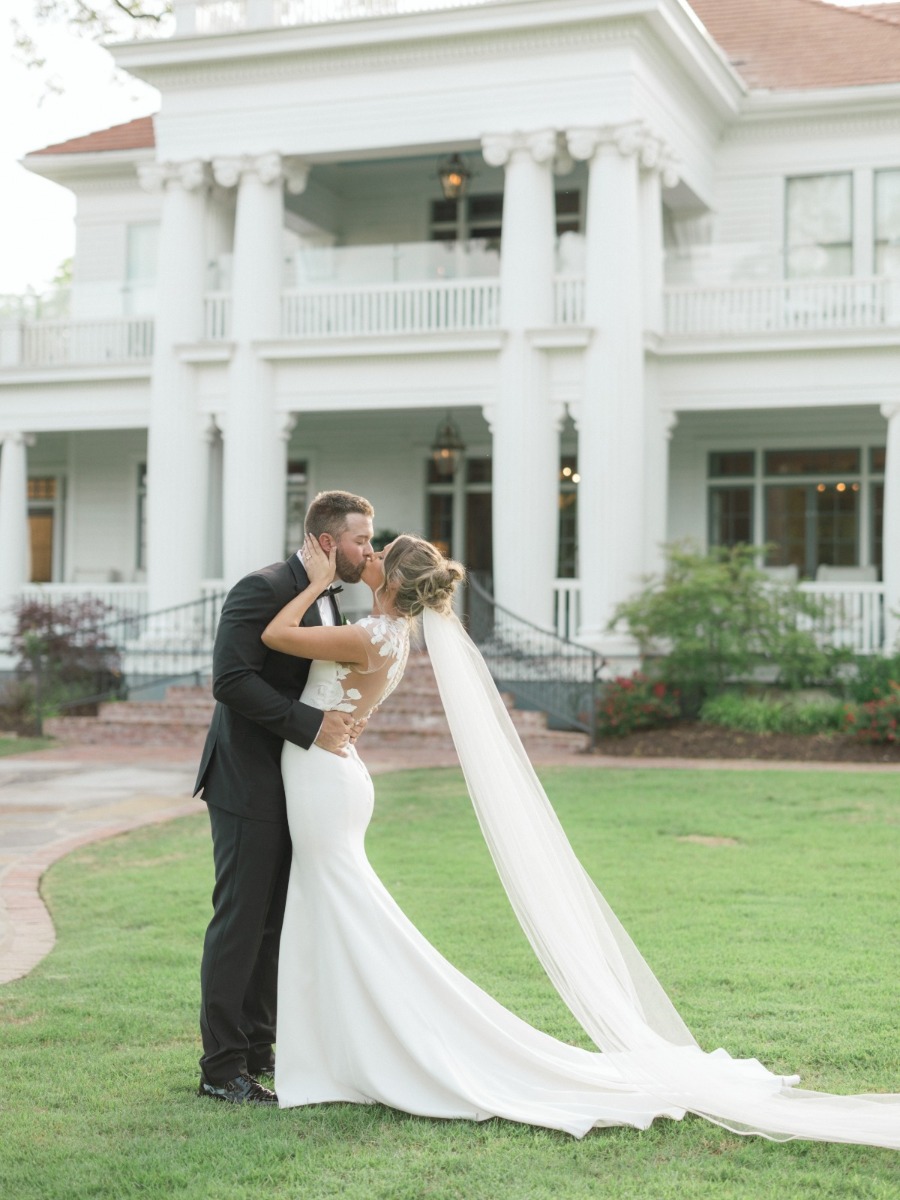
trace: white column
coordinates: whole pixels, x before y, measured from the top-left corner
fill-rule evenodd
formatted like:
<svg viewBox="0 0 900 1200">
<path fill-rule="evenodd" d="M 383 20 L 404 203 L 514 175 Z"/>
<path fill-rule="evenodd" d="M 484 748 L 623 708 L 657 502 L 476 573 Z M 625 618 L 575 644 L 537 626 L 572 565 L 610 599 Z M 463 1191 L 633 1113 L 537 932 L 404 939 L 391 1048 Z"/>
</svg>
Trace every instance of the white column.
<svg viewBox="0 0 900 1200">
<path fill-rule="evenodd" d="M 663 295 L 665 283 L 662 187 L 674 187 L 678 178 L 673 159 L 659 139 L 644 133 L 640 149 L 640 190 L 642 257 L 644 292 L 644 322 L 647 332 L 661 336 L 664 331 Z"/>
<path fill-rule="evenodd" d="M 882 538 L 883 552 L 883 579 L 885 590 L 885 652 L 889 654 L 900 652 L 900 563 L 900 403 L 892 405 L 883 405 L 881 411 L 887 422 L 887 438 L 885 472 L 884 509 Z"/>
<path fill-rule="evenodd" d="M 147 574 L 149 611 L 154 612 L 198 599 L 206 560 L 208 444 L 197 409 L 194 369 L 179 360 L 179 346 L 201 340 L 203 333 L 203 301 L 206 273 L 206 224 L 209 178 L 206 166 L 197 160 L 180 164 L 156 164 L 141 170 L 141 183 L 149 190 L 163 190 L 158 267 L 158 303 L 155 322 L 147 465 Z"/>
<path fill-rule="evenodd" d="M 585 393 L 576 415 L 579 438 L 579 572 L 582 585 L 580 638 L 612 657 L 634 658 L 636 648 L 630 638 L 611 633 L 607 628 L 617 604 L 640 589 L 644 565 L 645 479 L 643 345 L 645 287 L 642 266 L 638 156 L 643 136 L 637 126 L 625 125 L 610 129 L 576 130 L 567 135 L 573 158 L 590 161 L 586 218 L 585 318 L 594 335 L 585 353 Z"/>
<path fill-rule="evenodd" d="M 648 364 L 645 374 L 649 402 L 646 420 L 645 472 L 646 484 L 644 570 L 645 575 L 661 575 L 665 568 L 665 546 L 668 540 L 668 508 L 671 440 L 677 423 L 677 412 L 659 408 L 656 393 L 655 367 Z"/>
<path fill-rule="evenodd" d="M 10 624 L 9 607 L 18 600 L 30 574 L 30 556 L 27 495 L 27 446 L 34 443 L 30 436 L 19 432 L 0 432 L 0 631 L 4 631 Z"/>
<path fill-rule="evenodd" d="M 558 415 L 551 408 L 545 354 L 532 345 L 531 332 L 552 324 L 555 239 L 553 161 L 556 151 L 556 132 L 548 130 L 526 135 L 485 136 L 482 153 L 491 166 L 505 166 L 501 268 L 501 320 L 506 338 L 500 359 L 498 400 L 491 413 L 493 440 L 493 565 L 495 597 L 500 604 L 540 626 L 552 629 L 553 584 L 557 559 L 559 442 Z"/>
<path fill-rule="evenodd" d="M 216 179 L 223 186 L 237 186 L 232 289 L 232 337 L 234 348 L 229 375 L 228 405 L 223 430 L 223 550 L 225 583 L 229 585 L 244 574 L 284 556 L 286 450 L 281 418 L 275 408 L 274 374 L 271 365 L 259 358 L 258 343 L 275 339 L 280 334 L 280 302 L 283 278 L 283 187 L 286 177 L 293 192 L 302 191 L 307 176 L 304 168 L 290 170 L 277 152 L 259 156 L 216 160 L 213 165 Z"/>
</svg>

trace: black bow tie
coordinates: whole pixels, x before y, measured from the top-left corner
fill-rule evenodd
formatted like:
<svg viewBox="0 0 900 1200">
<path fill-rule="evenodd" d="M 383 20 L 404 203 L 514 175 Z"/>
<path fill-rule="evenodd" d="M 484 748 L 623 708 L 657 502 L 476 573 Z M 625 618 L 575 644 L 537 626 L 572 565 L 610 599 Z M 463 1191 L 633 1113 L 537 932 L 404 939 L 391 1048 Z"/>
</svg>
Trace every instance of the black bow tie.
<svg viewBox="0 0 900 1200">
<path fill-rule="evenodd" d="M 325 597 L 332 597 L 343 591 L 343 587 L 340 585 L 332 585 L 323 592 L 320 598 Z"/>
</svg>

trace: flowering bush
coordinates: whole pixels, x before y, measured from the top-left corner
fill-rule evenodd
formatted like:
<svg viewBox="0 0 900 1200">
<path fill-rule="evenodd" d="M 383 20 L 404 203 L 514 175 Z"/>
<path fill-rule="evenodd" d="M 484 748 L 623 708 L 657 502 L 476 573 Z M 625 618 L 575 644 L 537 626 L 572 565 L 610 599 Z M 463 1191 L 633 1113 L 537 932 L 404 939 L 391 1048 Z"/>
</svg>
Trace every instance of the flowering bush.
<svg viewBox="0 0 900 1200">
<path fill-rule="evenodd" d="M 638 672 L 630 677 L 619 677 L 604 686 L 597 710 L 597 736 L 624 736 L 638 729 L 657 728 L 679 718 L 681 714 L 679 695 L 677 691 L 662 681 L 650 679 Z"/>
<path fill-rule="evenodd" d="M 848 705 L 845 710 L 845 730 L 855 736 L 858 741 L 877 744 L 900 743 L 900 683 L 892 681 L 889 686 L 889 693 L 881 698 L 872 700 L 859 705 Z"/>
</svg>

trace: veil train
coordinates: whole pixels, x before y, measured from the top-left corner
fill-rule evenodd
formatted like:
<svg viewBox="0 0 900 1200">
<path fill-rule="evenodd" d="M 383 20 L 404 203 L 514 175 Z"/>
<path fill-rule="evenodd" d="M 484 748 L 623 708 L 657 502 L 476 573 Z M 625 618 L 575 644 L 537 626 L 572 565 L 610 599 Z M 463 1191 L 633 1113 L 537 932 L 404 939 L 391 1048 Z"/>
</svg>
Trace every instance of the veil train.
<svg viewBox="0 0 900 1200">
<path fill-rule="evenodd" d="M 796 1138 L 877 1145 L 900 1149 L 900 1094 L 837 1096 L 798 1089 L 799 1076 L 774 1076 L 755 1059 L 735 1060 L 723 1050 L 702 1051 L 642 956 L 577 859 L 535 773 L 481 655 L 455 616 L 441 616 L 426 608 L 423 619 L 425 638 L 446 715 L 479 824 L 513 909 L 538 958 L 565 1003 L 599 1049 L 615 1061 L 622 1074 L 665 1103 L 674 1104 L 740 1134 L 757 1134 L 777 1141 Z"/>
</svg>

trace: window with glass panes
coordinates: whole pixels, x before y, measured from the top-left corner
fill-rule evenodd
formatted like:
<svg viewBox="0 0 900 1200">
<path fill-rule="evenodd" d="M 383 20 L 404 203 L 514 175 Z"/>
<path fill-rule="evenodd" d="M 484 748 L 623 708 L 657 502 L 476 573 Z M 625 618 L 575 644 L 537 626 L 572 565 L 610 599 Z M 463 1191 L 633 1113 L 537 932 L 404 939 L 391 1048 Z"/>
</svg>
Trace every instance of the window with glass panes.
<svg viewBox="0 0 900 1200">
<path fill-rule="evenodd" d="M 900 169 L 876 171 L 874 177 L 875 270 L 877 274 L 900 278 Z"/>
<path fill-rule="evenodd" d="M 717 451 L 708 455 L 708 474 L 710 481 L 708 496 L 708 537 L 712 546 L 732 546 L 739 543 L 752 544 L 754 539 L 754 481 L 756 456 L 754 451 L 741 451 L 725 452 Z"/>
<path fill-rule="evenodd" d="M 771 566 L 796 566 L 801 577 L 814 579 L 820 566 L 882 565 L 882 546 L 884 449 L 848 447 L 763 450 L 718 451 L 708 454 L 708 528 L 710 545 L 754 544 L 759 541 L 772 545 L 765 562 Z"/>
<path fill-rule="evenodd" d="M 431 205 L 430 240 L 451 241 L 484 240 L 497 248 L 501 239 L 503 204 L 503 193 L 472 195 L 456 200 L 434 200 Z M 555 193 L 556 229 L 557 236 L 569 232 L 582 232 L 581 194 L 578 189 L 563 189 Z"/>
<path fill-rule="evenodd" d="M 850 276 L 853 272 L 852 233 L 853 216 L 852 203 L 852 174 L 848 172 L 790 178 L 786 179 L 785 245 L 786 275 L 791 278 Z"/>
<path fill-rule="evenodd" d="M 578 484 L 580 480 L 577 468 L 577 456 L 563 454 L 560 461 L 559 494 L 558 552 L 557 578 L 578 578 L 577 529 Z"/>
</svg>

